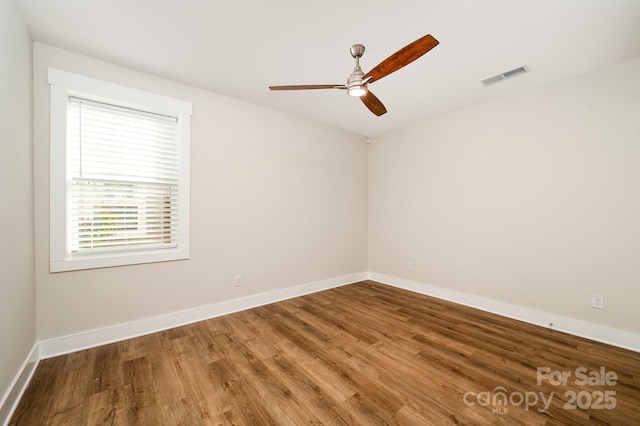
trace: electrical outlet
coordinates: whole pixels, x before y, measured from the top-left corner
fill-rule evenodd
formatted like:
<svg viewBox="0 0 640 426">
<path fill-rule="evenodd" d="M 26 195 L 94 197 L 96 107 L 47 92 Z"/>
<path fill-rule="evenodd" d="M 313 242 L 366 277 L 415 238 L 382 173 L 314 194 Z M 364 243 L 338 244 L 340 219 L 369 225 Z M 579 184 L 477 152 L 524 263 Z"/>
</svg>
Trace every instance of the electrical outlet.
<svg viewBox="0 0 640 426">
<path fill-rule="evenodd" d="M 242 286 L 243 282 L 242 281 L 242 275 L 236 275 L 235 278 L 235 286 Z"/>
<path fill-rule="evenodd" d="M 413 271 L 414 267 L 414 266 L 413 262 L 410 261 L 409 263 L 408 261 L 407 268 L 409 271 Z"/>
<path fill-rule="evenodd" d="M 601 295 L 592 294 L 592 308 L 599 309 L 604 309 L 604 303 L 603 296 Z"/>
</svg>

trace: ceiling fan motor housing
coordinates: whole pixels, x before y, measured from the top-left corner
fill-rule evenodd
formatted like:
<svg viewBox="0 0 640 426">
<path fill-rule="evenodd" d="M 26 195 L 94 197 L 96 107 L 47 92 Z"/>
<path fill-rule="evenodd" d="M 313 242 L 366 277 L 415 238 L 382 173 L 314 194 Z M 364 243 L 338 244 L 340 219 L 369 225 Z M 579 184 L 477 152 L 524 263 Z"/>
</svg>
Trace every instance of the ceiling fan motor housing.
<svg viewBox="0 0 640 426">
<path fill-rule="evenodd" d="M 365 95 L 367 90 L 365 83 L 364 85 L 362 81 L 364 74 L 360 67 L 356 66 L 348 79 L 347 84 L 348 95 L 359 97 Z"/>
</svg>

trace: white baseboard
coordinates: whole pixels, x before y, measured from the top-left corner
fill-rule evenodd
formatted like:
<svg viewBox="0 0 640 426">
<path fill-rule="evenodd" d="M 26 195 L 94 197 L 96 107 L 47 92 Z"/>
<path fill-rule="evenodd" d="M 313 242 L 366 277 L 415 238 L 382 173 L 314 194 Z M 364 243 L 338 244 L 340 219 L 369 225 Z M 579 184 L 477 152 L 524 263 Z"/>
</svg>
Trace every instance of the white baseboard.
<svg viewBox="0 0 640 426">
<path fill-rule="evenodd" d="M 28 385 L 37 366 L 39 361 L 39 344 L 36 342 L 28 355 L 10 386 L 0 402 L 0 425 L 6 426 L 9 422 L 11 417 Z"/>
<path fill-rule="evenodd" d="M 367 279 L 367 272 L 362 272 L 309 283 L 287 288 L 217 303 L 192 309 L 107 327 L 71 335 L 40 341 L 40 359 L 48 358 L 144 335 L 236 312 L 292 298 L 361 281 Z"/>
<path fill-rule="evenodd" d="M 640 353 L 640 335 L 630 332 L 538 310 L 453 290 L 370 271 L 368 279 L 384 284 L 449 301 L 506 317 L 548 328 L 550 323 L 554 324 L 553 329 L 577 336 L 634 351 Z"/>
</svg>

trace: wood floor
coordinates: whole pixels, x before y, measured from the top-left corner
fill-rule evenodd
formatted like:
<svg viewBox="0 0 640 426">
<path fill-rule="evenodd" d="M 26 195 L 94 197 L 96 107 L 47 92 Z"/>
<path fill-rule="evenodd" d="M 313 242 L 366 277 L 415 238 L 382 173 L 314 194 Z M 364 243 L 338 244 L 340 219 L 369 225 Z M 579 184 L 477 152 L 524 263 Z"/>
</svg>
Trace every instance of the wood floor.
<svg viewBox="0 0 640 426">
<path fill-rule="evenodd" d="M 41 361 L 10 425 L 271 425 L 336 424 L 373 425 L 396 424 L 414 425 L 473 424 L 484 425 L 579 425 L 583 424 L 640 425 L 640 354 L 616 348 L 394 288 L 366 281 L 142 337 Z"/>
</svg>

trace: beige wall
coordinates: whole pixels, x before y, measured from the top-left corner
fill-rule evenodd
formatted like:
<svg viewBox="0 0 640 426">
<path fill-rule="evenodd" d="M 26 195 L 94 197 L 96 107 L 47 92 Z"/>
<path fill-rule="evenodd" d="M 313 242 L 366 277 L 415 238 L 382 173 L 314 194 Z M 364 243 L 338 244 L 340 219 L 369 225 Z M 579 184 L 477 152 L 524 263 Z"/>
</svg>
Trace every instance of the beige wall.
<svg viewBox="0 0 640 426">
<path fill-rule="evenodd" d="M 367 151 L 365 138 L 350 133 L 218 95 L 98 61 L 83 56 L 36 43 L 34 59 L 35 96 L 35 170 L 36 276 L 38 295 L 38 340 L 46 339 L 169 313 L 241 297 L 366 271 L 367 265 Z M 193 102 L 191 153 L 191 260 L 53 274 L 48 273 L 49 239 L 48 91 L 46 67 L 52 67 Z M 244 286 L 234 287 L 235 274 L 243 274 Z"/>
<path fill-rule="evenodd" d="M 369 149 L 369 270 L 384 274 L 503 301 L 636 333 L 640 333 L 640 110 L 640 58 L 600 72 L 575 78 L 534 92 L 508 97 L 434 118 L 375 139 Z M 591 294 L 604 294 L 605 310 L 591 309 Z M 408 271 L 407 262 L 414 262 L 414 271 Z"/>
<path fill-rule="evenodd" d="M 33 218 L 32 135 L 32 41 L 12 1 L 0 0 L 0 81 L 0 181 L 4 183 L 0 200 L 3 234 L 3 243 L 0 248 L 0 402 L 35 343 L 35 290 L 33 248 L 34 244 Z"/>
</svg>

